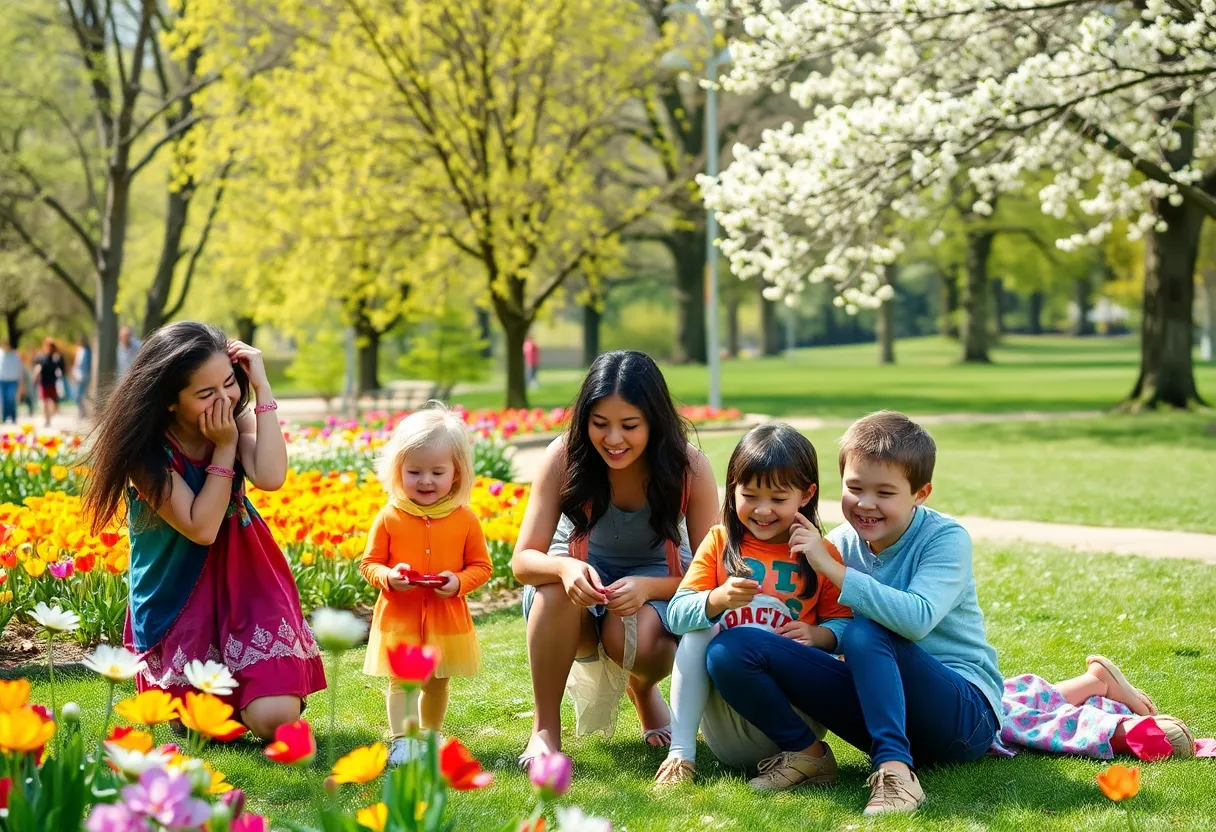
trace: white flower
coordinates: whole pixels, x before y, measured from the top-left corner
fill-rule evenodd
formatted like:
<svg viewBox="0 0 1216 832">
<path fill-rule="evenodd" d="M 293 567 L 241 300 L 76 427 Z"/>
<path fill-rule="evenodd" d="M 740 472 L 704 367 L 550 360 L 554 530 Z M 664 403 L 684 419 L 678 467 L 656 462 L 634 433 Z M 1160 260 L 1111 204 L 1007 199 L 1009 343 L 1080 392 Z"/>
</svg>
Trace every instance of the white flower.
<svg viewBox="0 0 1216 832">
<path fill-rule="evenodd" d="M 567 807 L 561 806 L 556 809 L 557 825 L 557 832 L 611 832 L 612 826 L 611 822 L 605 819 L 587 815 L 577 806 Z"/>
<path fill-rule="evenodd" d="M 72 632 L 78 629 L 80 625 L 80 620 L 78 615 L 70 610 L 66 611 L 57 605 L 50 608 L 45 602 L 39 602 L 30 614 L 32 619 L 49 633 L 63 633 Z"/>
<path fill-rule="evenodd" d="M 218 696 L 226 696 L 231 694 L 238 684 L 234 677 L 225 665 L 211 661 L 203 662 L 195 660 L 185 665 L 184 674 L 192 686 L 200 691 Z"/>
<path fill-rule="evenodd" d="M 127 749 L 113 743 L 107 742 L 105 746 L 107 758 L 123 776 L 131 780 L 137 780 L 143 772 L 151 768 L 167 769 L 173 756 L 171 752 L 158 749 L 154 749 L 146 753 L 137 750 Z"/>
<path fill-rule="evenodd" d="M 113 682 L 128 681 L 146 667 L 146 662 L 140 660 L 131 652 L 125 648 L 105 644 L 101 644 L 81 662 L 87 667 L 100 675 Z"/>
<path fill-rule="evenodd" d="M 368 628 L 366 624 L 351 612 L 335 610 L 330 608 L 322 608 L 315 611 L 311 621 L 313 634 L 317 642 L 323 649 L 338 651 L 349 649 L 360 644 Z"/>
</svg>

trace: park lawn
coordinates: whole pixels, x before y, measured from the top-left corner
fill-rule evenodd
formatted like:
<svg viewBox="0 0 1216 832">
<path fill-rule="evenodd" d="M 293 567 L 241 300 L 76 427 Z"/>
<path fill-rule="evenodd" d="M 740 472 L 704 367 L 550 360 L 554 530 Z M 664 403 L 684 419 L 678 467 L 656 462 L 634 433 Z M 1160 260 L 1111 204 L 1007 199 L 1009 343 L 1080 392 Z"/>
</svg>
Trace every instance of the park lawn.
<svg viewBox="0 0 1216 832">
<path fill-rule="evenodd" d="M 1022 546 L 1011 548 L 980 545 L 974 562 L 989 633 L 1006 676 L 1032 671 L 1056 681 L 1083 671 L 1085 655 L 1099 652 L 1119 662 L 1132 680 L 1149 691 L 1163 712 L 1182 718 L 1203 736 L 1216 735 L 1216 570 L 1191 562 L 1109 557 Z M 615 739 L 567 737 L 566 749 L 576 760 L 575 782 L 566 800 L 612 820 L 617 830 L 908 829 L 907 818 L 864 820 L 859 811 L 865 800 L 866 757 L 837 740 L 833 744 L 842 768 L 839 787 L 762 797 L 750 793 L 739 775 L 722 769 L 702 747 L 699 783 L 656 797 L 650 791 L 651 776 L 664 754 L 641 745 L 635 715 L 625 707 Z M 994 759 L 923 774 L 930 801 L 913 823 L 925 830 L 1125 830 L 1126 817 L 1100 794 L 1094 780 L 1106 763 L 1025 753 L 1014 760 Z M 529 733 L 531 700 L 522 620 L 513 608 L 490 615 L 478 622 L 485 666 L 478 678 L 455 680 L 447 732 L 462 739 L 498 779 L 492 789 L 454 796 L 452 808 L 457 830 L 488 830 L 532 807 L 529 786 L 513 764 Z M 1216 813 L 1216 760 L 1192 760 L 1142 765 L 1142 793 L 1133 803 L 1141 830 L 1209 828 Z M 323 763 L 302 771 L 267 763 L 256 744 L 246 742 L 207 753 L 216 766 L 249 794 L 251 808 L 281 821 L 307 821 L 309 787 L 324 777 Z M 351 654 L 343 662 L 338 710 L 340 752 L 383 738 L 381 682 L 360 675 L 361 657 Z M 75 700 L 84 706 L 89 729 L 96 730 L 104 704 L 105 685 L 79 670 L 60 680 L 59 701 Z M 318 727 L 327 724 L 327 696 L 314 696 L 307 715 Z M 353 808 L 373 801 L 373 792 L 344 786 L 343 799 Z M 48 701 L 44 674 L 39 674 L 34 698 Z"/>
<path fill-rule="evenodd" d="M 915 414 L 981 412 L 1106 410 L 1117 405 L 1131 390 L 1137 376 L 1138 342 L 1132 338 L 1072 338 L 1061 336 L 1009 336 L 991 351 L 992 365 L 965 365 L 958 363 L 960 349 L 956 341 L 939 338 L 908 339 L 897 343 L 897 365 L 878 366 L 874 344 L 796 350 L 793 360 L 782 357 L 725 360 L 722 365 L 723 403 L 743 411 L 779 417 L 794 415 L 853 418 L 884 407 Z M 545 408 L 569 406 L 585 371 L 578 369 L 541 369 L 541 389 L 529 393 L 529 404 Z M 707 396 L 707 370 L 703 367 L 664 364 L 662 370 L 673 394 L 682 404 L 705 404 Z M 500 408 L 505 400 L 501 376 L 495 386 L 456 393 L 455 401 L 470 408 Z M 1196 365 L 1199 390 L 1216 397 L 1216 365 Z"/>
<path fill-rule="evenodd" d="M 1211 495 L 1216 493 L 1216 416 L 1202 413 L 1156 413 L 1131 415 L 1119 414 L 1088 418 L 984 423 L 948 423 L 928 425 L 939 449 L 930 506 L 952 514 L 1101 526 L 1141 527 L 1216 533 L 1216 512 L 1212 511 Z M 846 426 L 840 425 L 806 432 L 818 451 L 823 500 L 839 501 L 841 489 L 837 461 L 837 443 Z M 718 434 L 703 436 L 699 442 L 713 463 L 719 485 L 723 485 L 726 465 L 739 436 Z"/>
</svg>

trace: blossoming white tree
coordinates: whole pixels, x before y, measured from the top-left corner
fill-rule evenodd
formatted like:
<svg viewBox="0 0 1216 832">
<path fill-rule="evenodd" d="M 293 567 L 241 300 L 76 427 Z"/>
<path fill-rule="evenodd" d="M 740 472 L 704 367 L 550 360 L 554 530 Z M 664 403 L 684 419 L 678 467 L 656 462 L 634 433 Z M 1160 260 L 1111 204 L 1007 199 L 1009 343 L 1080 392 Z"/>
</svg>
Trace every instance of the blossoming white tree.
<svg viewBox="0 0 1216 832">
<path fill-rule="evenodd" d="M 1216 166 L 1204 167 L 1213 159 L 1216 119 L 1210 100 L 1216 81 L 1216 0 L 1110 0 L 701 0 L 706 12 L 740 18 L 747 38 L 731 47 L 736 60 L 726 86 L 746 90 L 778 84 L 809 112 L 807 123 L 768 132 L 755 148 L 735 147 L 735 160 L 708 193 L 727 237 L 721 244 L 739 277 L 762 276 L 777 294 L 796 294 L 809 282 L 832 280 L 839 286 L 843 302 L 855 307 L 876 305 L 884 295 L 880 272 L 899 257 L 904 242 L 890 229 L 909 225 L 889 222 L 892 215 L 924 223 L 962 192 L 972 192 L 971 211 L 986 216 L 999 196 L 1024 190 L 1033 178 L 1043 212 L 1060 218 L 1075 205 L 1089 221 L 1086 229 L 1056 243 L 1067 252 L 1116 232 L 1146 240 L 1140 375 L 1129 398 L 1135 404 L 1185 406 L 1198 400 L 1191 360 L 1194 272 L 1203 218 L 1216 216 Z M 790 68 L 808 60 L 821 68 L 806 78 L 789 79 Z"/>
</svg>

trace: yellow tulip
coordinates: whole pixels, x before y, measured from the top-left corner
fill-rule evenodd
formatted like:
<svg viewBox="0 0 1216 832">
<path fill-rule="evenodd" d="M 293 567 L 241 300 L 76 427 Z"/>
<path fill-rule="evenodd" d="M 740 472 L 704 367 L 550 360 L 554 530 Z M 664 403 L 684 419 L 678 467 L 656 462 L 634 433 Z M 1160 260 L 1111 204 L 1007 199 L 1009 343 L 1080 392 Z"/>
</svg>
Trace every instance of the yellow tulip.
<svg viewBox="0 0 1216 832">
<path fill-rule="evenodd" d="M 388 812 L 386 804 L 381 802 L 358 811 L 356 818 L 357 822 L 361 825 L 376 832 L 383 832 L 387 821 Z"/>
<path fill-rule="evenodd" d="M 29 559 L 23 565 L 25 570 L 32 578 L 40 578 L 45 572 L 47 567 L 47 563 L 40 559 Z"/>
<path fill-rule="evenodd" d="M 185 701 L 178 701 L 178 712 L 184 727 L 211 738 L 226 737 L 242 730 L 243 726 L 239 723 L 232 720 L 233 708 L 212 694 L 191 692 L 186 694 Z"/>
<path fill-rule="evenodd" d="M 338 760 L 334 766 L 332 771 L 334 782 L 341 784 L 368 783 L 381 775 L 385 769 L 388 754 L 386 746 L 381 742 L 373 745 L 357 748 Z"/>
<path fill-rule="evenodd" d="M 13 711 L 24 707 L 28 704 L 32 686 L 28 680 L 22 678 L 11 681 L 0 680 L 0 711 Z"/>
<path fill-rule="evenodd" d="M 169 694 L 162 690 L 151 689 L 120 702 L 115 707 L 115 712 L 130 722 L 141 725 L 152 726 L 172 721 L 178 718 L 176 700 Z"/>
<path fill-rule="evenodd" d="M 0 712 L 0 750 L 9 752 L 28 753 L 36 752 L 43 748 L 55 733 L 55 725 L 53 721 L 45 719 L 29 706 L 12 711 Z"/>
</svg>

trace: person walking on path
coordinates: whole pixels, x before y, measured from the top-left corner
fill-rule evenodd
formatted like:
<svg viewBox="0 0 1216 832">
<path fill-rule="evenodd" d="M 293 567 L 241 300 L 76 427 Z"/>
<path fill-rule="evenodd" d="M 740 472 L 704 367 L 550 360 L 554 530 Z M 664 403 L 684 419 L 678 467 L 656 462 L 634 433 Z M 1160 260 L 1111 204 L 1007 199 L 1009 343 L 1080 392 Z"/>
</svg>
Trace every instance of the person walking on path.
<svg viewBox="0 0 1216 832">
<path fill-rule="evenodd" d="M 122 377 L 130 366 L 141 346 L 141 342 L 133 333 L 129 326 L 124 326 L 119 329 L 118 338 L 116 371 L 118 378 Z"/>
<path fill-rule="evenodd" d="M 0 423 L 9 422 L 18 423 L 18 395 L 24 380 L 25 369 L 21 356 L 10 338 L 0 350 Z"/>
<path fill-rule="evenodd" d="M 540 350 L 534 339 L 528 335 L 523 345 L 523 351 L 525 363 L 527 380 L 527 386 L 529 390 L 539 389 L 538 377 L 540 358 Z"/>
<path fill-rule="evenodd" d="M 39 388 L 46 427 L 50 427 L 53 417 L 57 415 L 61 396 L 60 384 L 66 382 L 66 368 L 63 356 L 53 339 L 47 338 L 44 342 L 42 352 L 35 358 L 34 367 L 35 380 Z"/>
<path fill-rule="evenodd" d="M 88 418 L 88 403 L 90 396 L 92 361 L 92 351 L 89 337 L 83 334 L 79 340 L 72 370 L 72 379 L 76 385 L 76 400 L 81 418 Z"/>
</svg>

